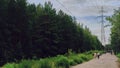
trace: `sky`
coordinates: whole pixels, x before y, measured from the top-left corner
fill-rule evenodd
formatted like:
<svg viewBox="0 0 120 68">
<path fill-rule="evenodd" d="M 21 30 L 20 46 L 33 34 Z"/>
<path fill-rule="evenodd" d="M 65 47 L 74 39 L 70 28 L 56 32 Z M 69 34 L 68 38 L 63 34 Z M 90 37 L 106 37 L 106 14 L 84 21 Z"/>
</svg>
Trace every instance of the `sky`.
<svg viewBox="0 0 120 68">
<path fill-rule="evenodd" d="M 99 39 L 101 42 L 101 16 L 100 18 L 101 12 L 100 13 L 101 9 L 102 5 L 103 6 L 104 12 L 105 13 L 103 13 L 106 18 L 106 16 L 110 16 L 114 13 L 114 9 L 118 9 L 119 6 L 120 8 L 120 0 L 27 0 L 29 4 L 30 3 L 35 3 L 36 5 L 39 4 L 39 3 L 43 5 L 46 2 L 51 1 L 52 5 L 53 3 L 53 9 L 54 7 L 57 11 L 61 10 L 70 15 L 76 17 L 77 22 L 83 24 L 83 25 L 88 27 L 92 33 L 92 34 L 96 35 Z M 105 30 L 105 42 L 102 44 L 106 44 L 110 43 L 110 30 L 111 26 L 106 27 L 104 28 Z M 110 24 L 109 22 L 104 19 L 105 20 L 104 24 L 106 25 Z"/>
</svg>

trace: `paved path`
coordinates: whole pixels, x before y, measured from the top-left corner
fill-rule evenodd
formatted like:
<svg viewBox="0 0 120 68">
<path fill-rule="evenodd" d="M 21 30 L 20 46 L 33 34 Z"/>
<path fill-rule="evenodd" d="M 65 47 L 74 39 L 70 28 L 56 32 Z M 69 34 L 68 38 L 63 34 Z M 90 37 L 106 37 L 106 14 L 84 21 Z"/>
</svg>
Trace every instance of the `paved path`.
<svg viewBox="0 0 120 68">
<path fill-rule="evenodd" d="M 92 60 L 88 62 L 83 63 L 75 66 L 70 67 L 73 68 L 118 68 L 117 58 L 118 59 L 115 55 L 112 55 L 108 53 L 106 54 L 102 54 L 104 55 L 100 56 L 100 59 L 95 58 Z"/>
</svg>

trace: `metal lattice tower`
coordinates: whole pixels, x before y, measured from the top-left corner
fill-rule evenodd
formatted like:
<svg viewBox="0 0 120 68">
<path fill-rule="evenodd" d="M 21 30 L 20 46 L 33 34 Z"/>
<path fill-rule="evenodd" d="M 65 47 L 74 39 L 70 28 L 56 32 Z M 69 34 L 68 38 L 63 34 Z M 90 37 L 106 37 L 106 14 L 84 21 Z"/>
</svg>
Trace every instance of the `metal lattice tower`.
<svg viewBox="0 0 120 68">
<path fill-rule="evenodd" d="M 101 12 L 101 41 L 104 46 L 105 46 L 105 42 L 106 42 L 105 38 L 105 34 L 104 23 L 104 16 L 105 18 L 104 14 L 105 12 L 103 6 L 101 8 L 100 14 Z"/>
</svg>

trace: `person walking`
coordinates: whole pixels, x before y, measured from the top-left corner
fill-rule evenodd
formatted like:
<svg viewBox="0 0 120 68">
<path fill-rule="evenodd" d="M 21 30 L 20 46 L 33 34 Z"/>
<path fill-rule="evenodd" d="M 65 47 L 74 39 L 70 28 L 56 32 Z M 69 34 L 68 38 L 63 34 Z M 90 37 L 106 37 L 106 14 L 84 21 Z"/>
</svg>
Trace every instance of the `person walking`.
<svg viewBox="0 0 120 68">
<path fill-rule="evenodd" d="M 98 60 L 100 57 L 100 53 L 98 51 L 97 56 Z"/>
<path fill-rule="evenodd" d="M 93 55 L 95 59 L 97 57 L 97 53 L 95 53 Z"/>
</svg>

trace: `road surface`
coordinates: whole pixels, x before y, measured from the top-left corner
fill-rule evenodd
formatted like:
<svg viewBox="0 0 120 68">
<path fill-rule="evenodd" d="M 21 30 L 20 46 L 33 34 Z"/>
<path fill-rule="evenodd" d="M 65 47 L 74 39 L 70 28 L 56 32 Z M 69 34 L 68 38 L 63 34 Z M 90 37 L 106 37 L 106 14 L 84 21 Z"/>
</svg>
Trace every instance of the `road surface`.
<svg viewBox="0 0 120 68">
<path fill-rule="evenodd" d="M 114 55 L 112 55 L 108 53 L 106 54 L 102 54 L 104 55 L 100 56 L 99 60 L 98 58 L 94 58 L 93 60 L 87 62 L 74 66 L 70 67 L 73 68 L 119 68 L 118 65 L 118 61 L 117 63 L 118 58 Z"/>
</svg>

